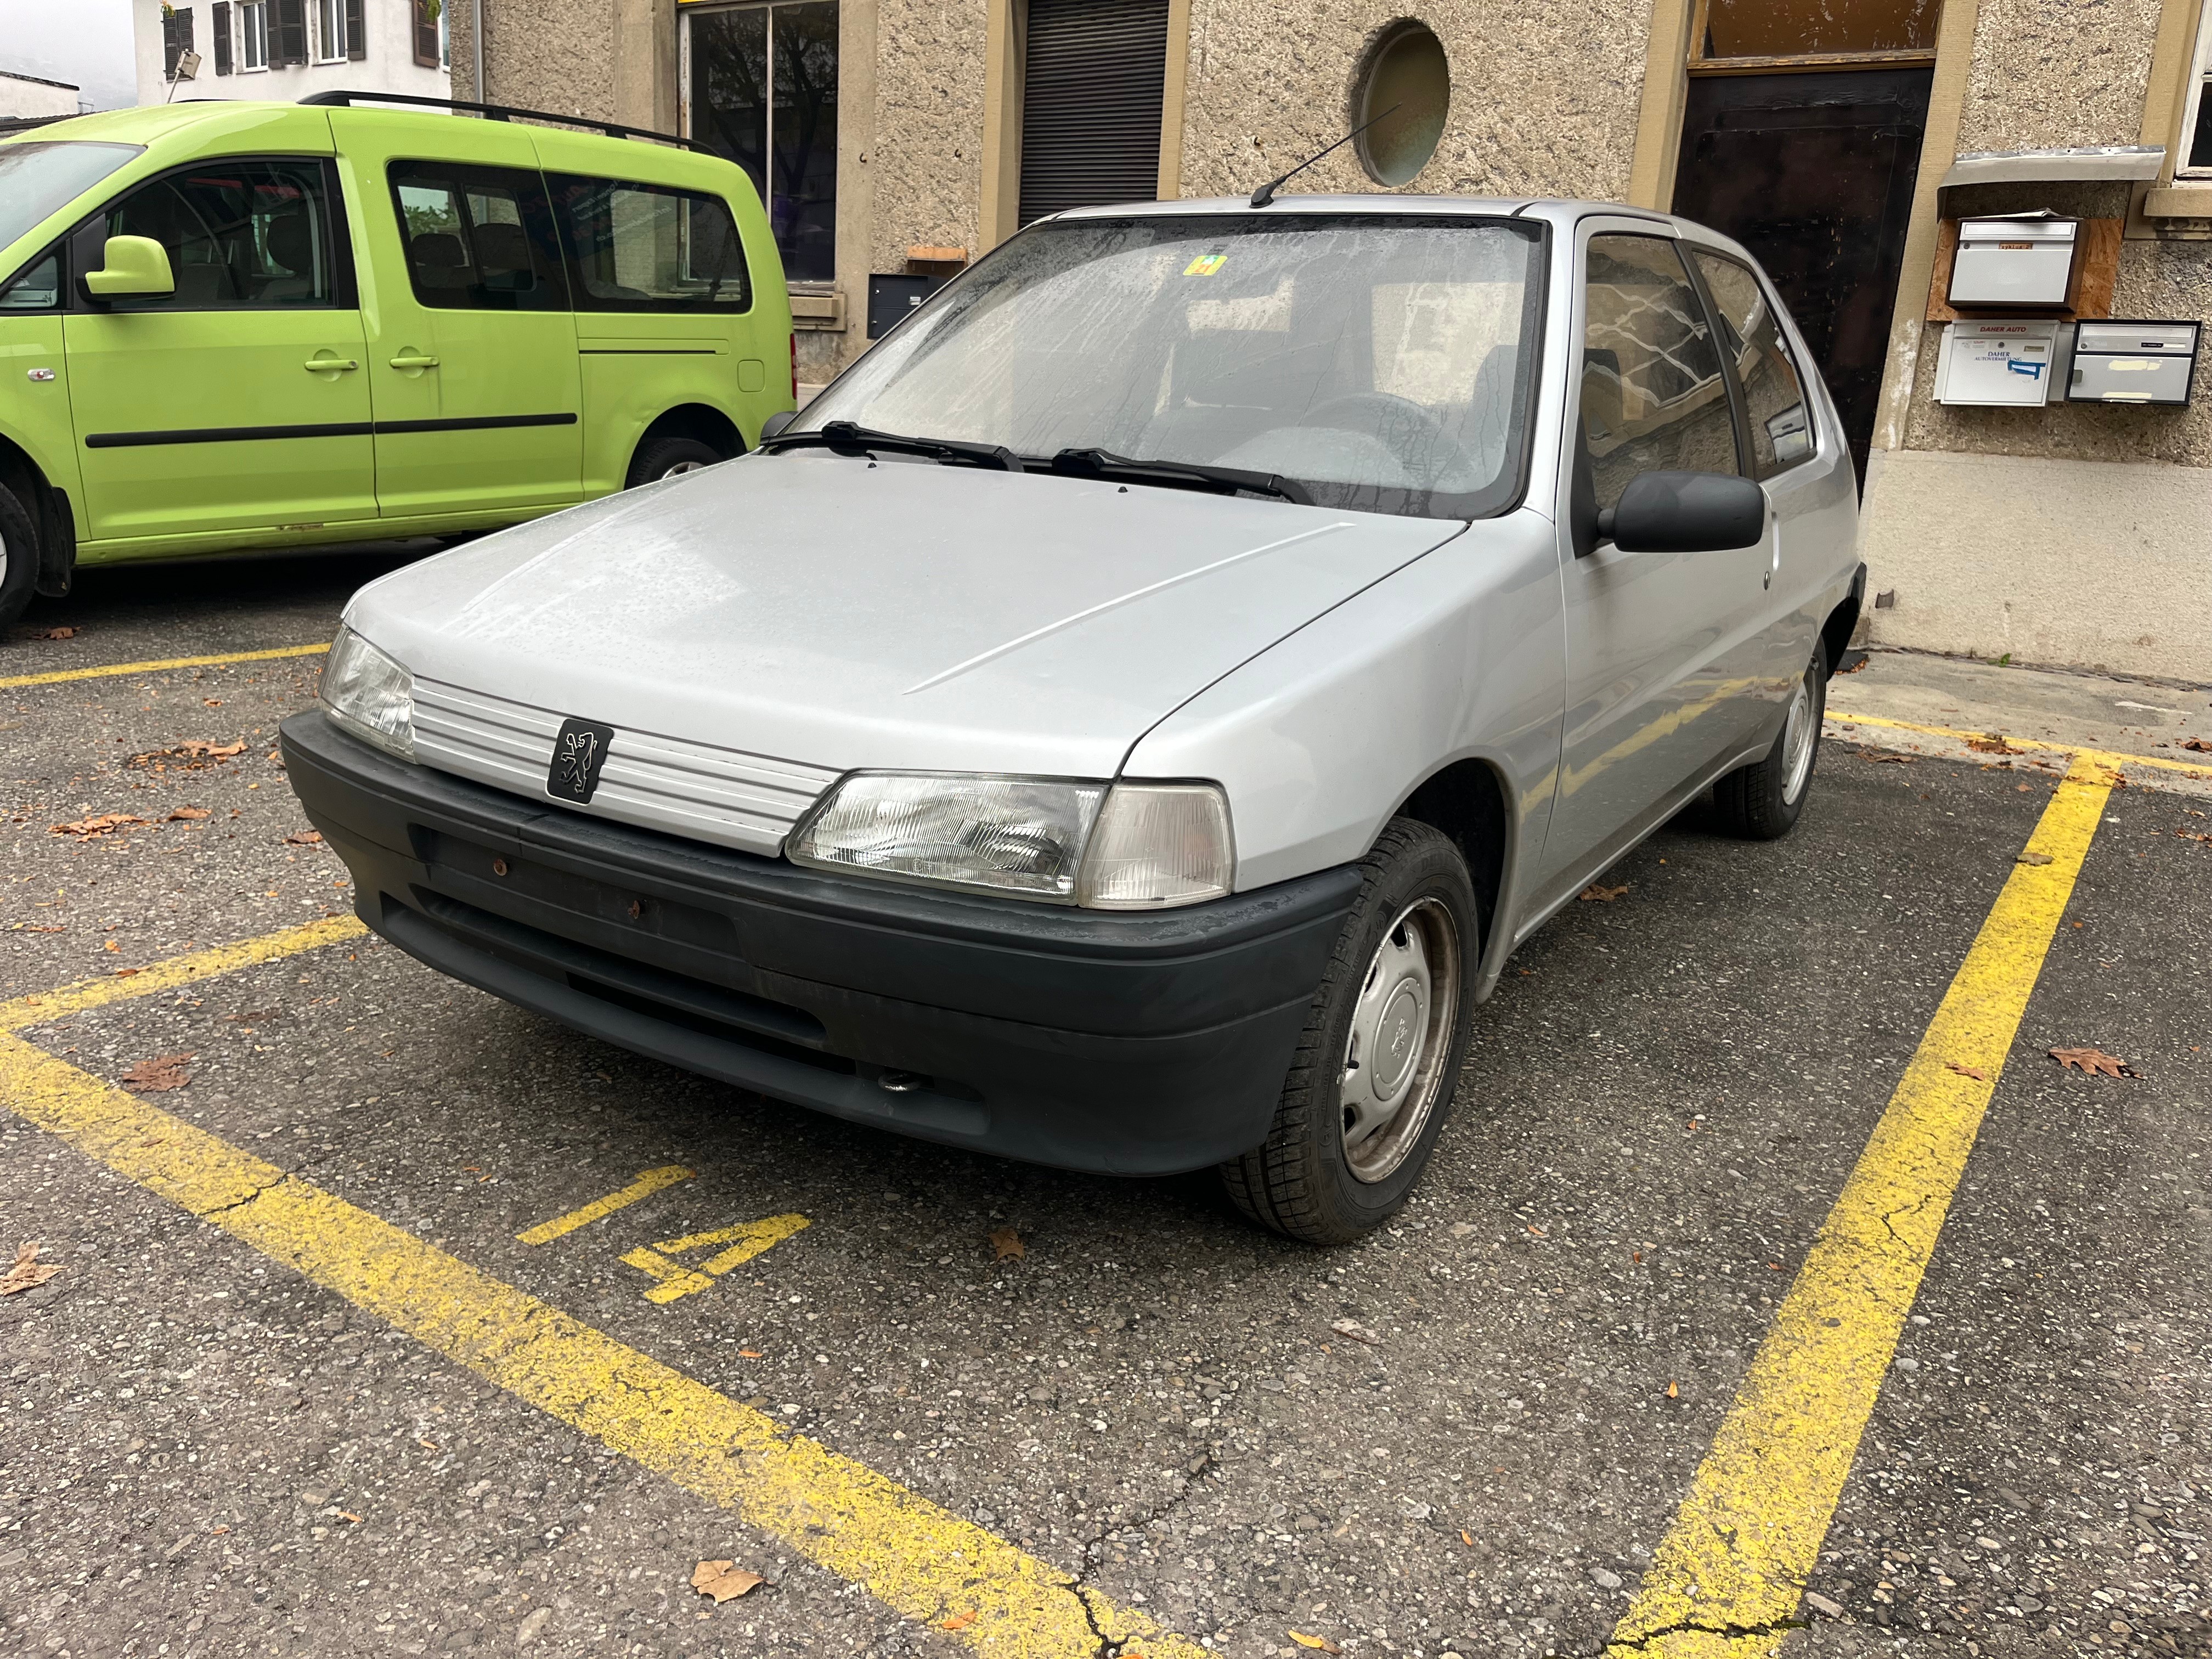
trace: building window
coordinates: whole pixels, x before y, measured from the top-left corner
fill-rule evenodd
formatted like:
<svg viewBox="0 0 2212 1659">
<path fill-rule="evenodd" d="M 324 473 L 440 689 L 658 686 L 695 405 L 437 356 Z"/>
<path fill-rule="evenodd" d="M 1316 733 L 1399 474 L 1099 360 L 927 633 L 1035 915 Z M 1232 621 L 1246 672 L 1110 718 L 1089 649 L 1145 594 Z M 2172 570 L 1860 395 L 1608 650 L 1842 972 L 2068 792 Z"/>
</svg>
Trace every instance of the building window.
<svg viewBox="0 0 2212 1659">
<path fill-rule="evenodd" d="M 1079 206 L 1154 199 L 1158 195 L 1169 15 L 1168 0 L 1029 0 L 1024 32 L 1018 223 Z"/>
<path fill-rule="evenodd" d="M 1433 32 L 1419 22 L 1407 21 L 1395 26 L 1376 45 L 1360 80 L 1357 111 L 1362 131 L 1356 147 L 1365 172 L 1377 183 L 1394 188 L 1409 183 L 1429 163 L 1443 135 L 1449 104 L 1450 75 L 1443 48 Z"/>
<path fill-rule="evenodd" d="M 442 0 L 410 0 L 414 62 L 420 66 L 436 69 L 443 63 L 444 15 Z"/>
<path fill-rule="evenodd" d="M 1788 64 L 1802 68 L 1816 58 L 1839 69 L 1876 64 L 1932 64 L 1942 0 L 1886 0 L 1875 4 L 1834 4 L 1832 0 L 1701 0 L 1693 26 L 1691 68 L 1741 69 L 1753 65 Z"/>
<path fill-rule="evenodd" d="M 269 61 L 267 0 L 244 0 L 239 6 L 239 66 L 241 71 L 266 70 Z"/>
<path fill-rule="evenodd" d="M 269 65 L 276 69 L 308 62 L 307 0 L 265 0 L 270 12 Z"/>
<path fill-rule="evenodd" d="M 165 8 L 162 15 L 164 66 L 164 79 L 174 81 L 179 58 L 183 53 L 194 50 L 194 30 L 193 14 L 190 8 Z"/>
<path fill-rule="evenodd" d="M 829 282 L 836 276 L 836 202 L 838 123 L 838 14 L 835 0 L 803 1 L 687 12 L 685 33 L 689 135 L 743 167 L 763 199 L 787 276 L 797 282 Z"/>
<path fill-rule="evenodd" d="M 321 63 L 342 61 L 347 56 L 343 0 L 314 0 L 315 62 Z"/>
<path fill-rule="evenodd" d="M 2189 176 L 2212 177 L 2212 5 L 2208 5 L 2202 19 L 2183 125 L 2178 172 Z"/>
</svg>

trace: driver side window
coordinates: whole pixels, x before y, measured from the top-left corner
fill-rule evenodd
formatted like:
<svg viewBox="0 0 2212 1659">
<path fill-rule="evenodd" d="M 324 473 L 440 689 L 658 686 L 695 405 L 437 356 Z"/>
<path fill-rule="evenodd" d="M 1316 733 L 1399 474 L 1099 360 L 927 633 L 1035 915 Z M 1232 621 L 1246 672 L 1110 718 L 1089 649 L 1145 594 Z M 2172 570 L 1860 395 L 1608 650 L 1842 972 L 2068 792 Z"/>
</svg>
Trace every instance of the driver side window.
<svg viewBox="0 0 2212 1659">
<path fill-rule="evenodd" d="M 342 233 L 334 218 L 323 164 L 314 160 L 272 159 L 263 161 L 221 161 L 174 173 L 142 186 L 111 206 L 82 249 L 91 269 L 100 264 L 100 238 L 128 235 L 150 238 L 165 248 L 175 283 L 173 294 L 112 301 L 114 309 L 186 312 L 335 307 L 341 303 Z"/>
<path fill-rule="evenodd" d="M 1735 473 L 1739 470 L 1735 427 L 1718 352 L 1704 311 L 1671 240 L 1628 234 L 1593 236 L 1587 252 L 1581 399 L 1583 436 L 1591 463 L 1598 509 L 1614 507 L 1630 480 L 1646 471 L 1669 470 Z"/>
</svg>

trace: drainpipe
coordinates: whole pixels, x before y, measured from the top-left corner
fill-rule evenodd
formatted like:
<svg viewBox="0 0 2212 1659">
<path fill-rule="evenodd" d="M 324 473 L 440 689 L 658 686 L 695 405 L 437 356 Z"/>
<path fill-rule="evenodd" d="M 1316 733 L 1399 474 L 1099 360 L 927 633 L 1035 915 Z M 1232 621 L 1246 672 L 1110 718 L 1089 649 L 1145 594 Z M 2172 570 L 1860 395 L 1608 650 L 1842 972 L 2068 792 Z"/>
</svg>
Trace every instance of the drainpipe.
<svg viewBox="0 0 2212 1659">
<path fill-rule="evenodd" d="M 475 100 L 479 103 L 488 102 L 486 67 L 487 55 L 484 32 L 484 15 L 483 0 L 472 0 L 472 37 L 474 50 Z"/>
</svg>

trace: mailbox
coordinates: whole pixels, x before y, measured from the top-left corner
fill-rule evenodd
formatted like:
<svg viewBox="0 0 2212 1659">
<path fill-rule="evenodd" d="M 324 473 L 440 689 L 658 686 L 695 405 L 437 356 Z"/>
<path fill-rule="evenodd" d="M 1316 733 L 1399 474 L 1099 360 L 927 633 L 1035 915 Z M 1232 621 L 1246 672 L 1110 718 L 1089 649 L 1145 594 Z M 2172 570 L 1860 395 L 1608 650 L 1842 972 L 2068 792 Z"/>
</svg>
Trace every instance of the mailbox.
<svg viewBox="0 0 2212 1659">
<path fill-rule="evenodd" d="M 2079 221 L 2045 216 L 2011 219 L 1962 219 L 1947 300 L 1954 307 L 2016 307 L 2062 310 L 2068 303 L 2078 240 Z"/>
<path fill-rule="evenodd" d="M 1954 322 L 1946 325 L 1939 347 L 1935 398 L 1943 404 L 1999 407 L 2044 407 L 2049 400 L 2059 325 L 2058 322 L 2023 320 L 2014 321 L 1982 320 Z"/>
<path fill-rule="evenodd" d="M 2185 405 L 2188 403 L 2202 326 L 2195 321 L 2116 321 L 2081 322 L 2076 328 L 2072 368 L 2066 392 L 2068 401 Z"/>
</svg>

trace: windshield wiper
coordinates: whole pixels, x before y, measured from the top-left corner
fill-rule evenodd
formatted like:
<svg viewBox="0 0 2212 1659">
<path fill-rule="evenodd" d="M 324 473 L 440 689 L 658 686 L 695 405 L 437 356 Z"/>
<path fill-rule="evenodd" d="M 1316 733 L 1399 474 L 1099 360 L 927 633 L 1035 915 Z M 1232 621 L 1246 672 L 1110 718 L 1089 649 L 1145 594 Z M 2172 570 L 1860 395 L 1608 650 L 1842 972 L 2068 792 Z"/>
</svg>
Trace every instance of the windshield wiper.
<svg viewBox="0 0 2212 1659">
<path fill-rule="evenodd" d="M 1050 459 L 1050 469 L 1056 473 L 1152 483 L 1169 488 L 1192 485 L 1270 495 L 1300 505 L 1315 505 L 1313 496 L 1301 483 L 1278 475 L 1192 462 L 1166 459 L 1133 459 L 1103 449 L 1071 447 L 1060 450 Z"/>
<path fill-rule="evenodd" d="M 970 441 L 902 435 L 863 428 L 848 421 L 831 421 L 817 430 L 786 430 L 763 441 L 758 447 L 761 451 L 803 447 L 827 447 L 844 453 L 878 450 L 929 457 L 942 462 L 985 465 L 1017 473 L 1025 470 L 1020 459 L 1006 447 Z"/>
</svg>

